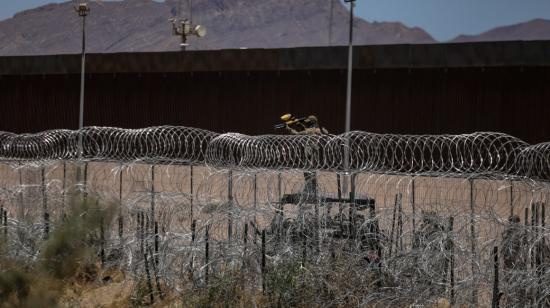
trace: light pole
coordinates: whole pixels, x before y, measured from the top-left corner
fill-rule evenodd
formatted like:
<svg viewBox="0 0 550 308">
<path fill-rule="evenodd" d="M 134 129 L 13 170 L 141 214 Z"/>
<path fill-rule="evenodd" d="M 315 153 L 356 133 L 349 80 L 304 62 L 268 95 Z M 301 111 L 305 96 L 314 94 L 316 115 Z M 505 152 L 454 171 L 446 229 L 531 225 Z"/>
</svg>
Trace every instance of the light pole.
<svg viewBox="0 0 550 308">
<path fill-rule="evenodd" d="M 346 104 L 346 112 L 345 131 L 346 133 L 350 132 L 351 124 L 351 105 L 352 83 L 352 78 L 353 56 L 353 26 L 355 0 L 345 0 L 346 3 L 350 3 L 350 10 L 349 33 L 348 61 L 347 74 L 347 81 Z"/>
<path fill-rule="evenodd" d="M 90 10 L 86 3 L 84 2 L 78 5 L 75 9 L 79 16 L 82 17 L 82 41 L 81 64 L 80 96 L 79 113 L 79 130 L 83 129 L 84 121 L 84 104 L 85 82 L 85 69 L 86 47 L 85 25 L 86 17 Z M 81 132 L 79 132 L 78 141 L 78 158 L 82 160 L 83 152 L 83 144 Z M 81 167 L 82 166 L 78 165 L 77 172 L 77 182 L 80 183 L 81 181 Z"/>
<path fill-rule="evenodd" d="M 348 55 L 347 78 L 346 103 L 345 120 L 345 133 L 349 133 L 351 129 L 351 110 L 352 88 L 352 79 L 353 57 L 353 26 L 355 0 L 343 0 L 347 3 L 350 3 L 349 37 Z M 349 175 L 350 169 L 349 136 L 346 136 L 345 140 L 344 153 L 344 172 Z M 347 178 L 345 178 L 343 188 L 345 194 L 347 194 Z"/>
<path fill-rule="evenodd" d="M 181 42 L 180 46 L 182 51 L 185 51 L 187 46 L 188 46 L 187 41 L 187 37 L 193 35 L 201 38 L 205 36 L 207 31 L 205 27 L 201 25 L 193 25 L 189 20 L 185 19 L 181 20 L 178 26 L 178 20 L 174 18 L 169 20 L 172 22 L 172 29 L 173 35 L 181 36 Z"/>
</svg>

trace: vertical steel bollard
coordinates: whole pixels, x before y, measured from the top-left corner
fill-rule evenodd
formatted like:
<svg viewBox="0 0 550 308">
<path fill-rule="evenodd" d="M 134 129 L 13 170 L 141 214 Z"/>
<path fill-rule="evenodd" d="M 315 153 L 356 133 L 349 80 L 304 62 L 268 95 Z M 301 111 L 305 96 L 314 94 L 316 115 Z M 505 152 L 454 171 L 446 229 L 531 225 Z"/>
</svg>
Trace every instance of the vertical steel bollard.
<svg viewBox="0 0 550 308">
<path fill-rule="evenodd" d="M 542 281 L 542 277 L 545 271 L 546 266 L 547 267 L 545 251 L 546 251 L 545 247 L 546 243 L 544 239 L 540 245 L 539 254 L 539 269 L 538 273 L 539 273 L 538 281 L 539 285 L 538 291 L 539 297 L 544 291 L 544 287 Z M 542 202 L 540 206 L 541 206 L 541 213 L 540 218 L 541 222 L 540 224 L 541 228 L 541 232 L 544 232 L 545 228 L 545 203 Z M 548 302 L 546 299 L 541 305 L 548 304 Z M 545 238 L 543 235 L 543 239 Z"/>
<path fill-rule="evenodd" d="M 416 204 L 415 185 L 416 179 L 413 177 L 411 185 L 411 190 L 412 188 L 410 200 L 412 211 L 412 229 L 413 227 L 412 234 L 412 245 L 414 249 L 415 247 L 416 227 Z"/>
<path fill-rule="evenodd" d="M 151 222 L 155 221 L 155 201 L 156 203 L 155 196 L 156 198 L 155 193 L 155 165 L 152 165 L 151 168 L 151 192 L 150 190 L 151 195 L 150 206 L 151 206 L 150 210 L 151 212 L 151 216 L 150 218 Z M 149 224 L 149 227 L 152 227 L 152 224 Z M 147 228 L 148 230 L 150 229 L 148 228 Z"/>
<path fill-rule="evenodd" d="M 451 238 L 449 239 L 449 243 L 450 265 L 449 263 L 450 269 L 450 301 L 451 305 L 455 305 L 455 264 L 454 247 L 454 243 L 452 238 L 454 230 L 454 217 L 450 216 L 452 217 L 449 217 L 449 235 Z"/>
<path fill-rule="evenodd" d="M 190 260 L 189 273 L 190 280 L 194 283 L 194 262 L 195 254 L 194 247 L 195 249 L 196 229 L 196 220 L 194 220 L 192 221 L 191 230 L 191 244 L 192 252 Z"/>
<path fill-rule="evenodd" d="M 50 216 L 48 212 L 47 212 L 45 213 L 44 214 L 44 220 L 45 224 L 44 233 L 44 240 L 48 240 L 49 236 L 50 226 Z"/>
<path fill-rule="evenodd" d="M 121 216 L 119 216 L 118 221 L 118 234 L 121 246 L 123 245 L 123 228 L 124 230 L 123 221 L 123 217 Z"/>
<path fill-rule="evenodd" d="M 476 238 L 475 223 L 475 211 L 474 188 L 474 179 L 469 179 L 470 187 L 470 225 L 471 247 L 471 267 L 473 283 L 471 295 L 471 304 L 477 307 L 478 303 L 478 292 L 476 283 L 477 279 L 475 279 L 476 272 L 477 256 Z"/>
<path fill-rule="evenodd" d="M 118 228 L 118 234 L 121 246 L 122 246 L 123 240 L 123 218 L 124 220 L 122 213 L 122 196 L 123 182 L 122 167 L 120 172 L 119 179 L 119 209 Z"/>
<path fill-rule="evenodd" d="M 513 196 L 513 182 L 514 181 L 510 180 L 510 217 L 513 217 L 514 213 Z"/>
<path fill-rule="evenodd" d="M 398 205 L 398 218 L 397 222 L 398 228 L 397 238 L 399 241 L 395 244 L 399 246 L 399 251 L 402 252 L 403 248 L 403 207 L 402 194 L 400 193 L 401 196 L 400 201 Z"/>
<path fill-rule="evenodd" d="M 232 214 L 233 206 L 233 174 L 232 170 L 229 170 L 228 175 L 228 203 L 229 207 L 228 216 L 228 241 L 231 246 L 233 228 L 233 218 Z"/>
<path fill-rule="evenodd" d="M 85 162 L 84 171 L 83 191 L 83 197 L 84 201 L 87 201 L 88 194 L 87 191 L 88 171 L 88 162 Z"/>
<path fill-rule="evenodd" d="M 499 308 L 500 295 L 499 286 L 499 267 L 498 250 L 498 246 L 495 246 L 493 250 L 493 255 L 494 277 L 493 289 L 492 300 L 492 308 Z"/>
<path fill-rule="evenodd" d="M 47 240 L 49 236 L 49 216 L 47 202 L 47 192 L 45 174 L 45 167 L 42 167 L 41 172 L 41 184 L 43 207 L 44 230 L 44 232 L 43 236 L 44 240 Z"/>
<path fill-rule="evenodd" d="M 257 175 L 255 172 L 254 177 L 253 189 L 254 193 L 253 197 L 254 215 L 254 222 L 253 220 L 254 225 L 253 225 L 254 227 L 257 223 L 256 210 L 257 212 Z M 254 230 L 253 234 L 253 243 L 256 244 L 257 242 L 257 234 L 256 230 Z"/>
<path fill-rule="evenodd" d="M 195 241 L 196 235 L 196 220 L 193 220 L 192 223 L 192 243 L 196 242 Z"/>
<path fill-rule="evenodd" d="M 193 180 L 194 174 L 193 165 L 190 165 L 190 185 L 189 189 L 190 193 L 190 216 L 192 223 L 194 220 L 194 212 L 193 214 L 194 208 L 193 209 L 194 204 L 194 198 L 193 193 L 194 195 Z"/>
<path fill-rule="evenodd" d="M 262 230 L 262 291 L 265 295 L 266 290 L 265 275 L 267 271 L 266 272 L 265 263 L 265 230 L 266 229 Z"/>
<path fill-rule="evenodd" d="M 63 170 L 62 189 L 62 202 L 61 202 L 63 209 L 62 217 L 65 218 L 65 214 L 66 215 L 64 211 L 65 209 L 66 189 L 66 163 L 64 160 L 63 165 Z"/>
<path fill-rule="evenodd" d="M 244 231 L 243 241 L 245 245 L 247 244 L 248 240 L 248 222 L 245 222 Z"/>
<path fill-rule="evenodd" d="M 143 211 L 140 210 L 139 214 L 139 230 L 140 248 L 140 252 L 143 253 L 145 252 L 144 248 L 145 244 L 144 245 L 145 237 L 145 223 L 144 221 L 145 219 Z"/>
<path fill-rule="evenodd" d="M 531 229 L 530 227 L 531 233 L 531 240 L 535 241 L 536 239 L 536 226 L 537 222 L 536 219 L 536 205 L 535 203 L 531 203 Z M 531 265 L 532 269 L 537 270 L 536 265 L 536 244 L 531 251 L 531 256 L 530 254 L 531 260 Z"/>
<path fill-rule="evenodd" d="M 535 218 L 534 235 L 536 244 L 533 249 L 533 253 L 535 254 L 535 269 L 537 277 L 537 281 L 536 296 L 535 302 L 539 302 L 540 297 L 542 290 L 541 291 L 542 281 L 542 264 L 543 260 L 541 257 L 541 252 L 544 248 L 544 241 L 538 238 L 541 231 L 541 225 L 540 221 L 542 218 L 540 214 L 541 210 L 541 205 L 539 201 L 535 205 Z M 542 307 L 542 303 L 538 305 Z"/>
<path fill-rule="evenodd" d="M 145 224 L 143 231 L 144 229 L 144 237 L 143 235 L 145 242 L 145 250 L 146 252 L 149 246 L 149 236 L 151 233 L 151 225 L 150 217 L 144 213 L 143 212 Z"/>
<path fill-rule="evenodd" d="M 338 206 L 340 207 L 338 208 L 339 214 L 339 220 L 340 230 L 341 234 L 344 234 L 343 219 L 344 204 L 342 201 L 342 189 L 341 176 L 338 172 L 337 175 L 337 195 L 339 202 Z"/>
<path fill-rule="evenodd" d="M 320 232 L 320 228 L 319 209 L 319 205 L 316 201 L 316 203 L 314 206 L 314 213 L 315 217 L 314 224 L 315 224 L 314 229 L 315 234 L 314 235 L 314 241 L 315 251 L 318 256 L 320 253 L 320 248 L 321 244 L 319 232 Z"/>
<path fill-rule="evenodd" d="M 19 204 L 19 211 L 18 216 L 19 214 L 19 219 L 23 219 L 24 215 L 24 202 L 23 183 L 23 178 L 21 166 L 21 162 L 19 162 L 19 164 L 20 168 L 18 169 L 19 181 L 19 190 L 18 194 Z"/>
<path fill-rule="evenodd" d="M 305 232 L 306 231 L 302 231 L 302 261 L 301 263 L 302 267 L 305 267 L 307 258 L 307 238 Z"/>
<path fill-rule="evenodd" d="M 7 242 L 8 238 L 9 240 L 8 235 L 8 212 L 5 208 L 4 210 L 3 216 L 4 232 L 4 236 Z"/>
<path fill-rule="evenodd" d="M 100 257 L 102 268 L 105 264 L 105 241 L 104 222 L 102 217 L 100 224 Z"/>
<path fill-rule="evenodd" d="M 398 195 L 400 194 L 396 194 L 395 197 L 394 207 L 393 210 L 392 215 L 392 219 L 390 235 L 389 250 L 388 254 L 388 258 L 391 258 L 392 256 L 392 251 L 394 243 L 394 231 L 395 227 L 396 215 L 398 204 Z M 397 238 L 396 237 L 396 242 L 397 242 Z M 397 243 L 396 244 L 397 247 Z"/>
<path fill-rule="evenodd" d="M 160 283 L 160 278 L 158 272 L 157 264 L 154 263 L 156 262 L 152 262 L 153 272 L 155 280 L 156 288 L 159 296 L 162 301 L 164 297 L 164 294 L 161 288 Z M 150 250 L 149 253 L 150 254 L 151 254 Z"/>
<path fill-rule="evenodd" d="M 247 254 L 248 236 L 248 222 L 245 222 L 244 228 L 243 241 L 243 265 L 242 263 L 243 268 L 244 268 L 246 264 Z"/>
<path fill-rule="evenodd" d="M 159 262 L 159 255 L 160 237 L 158 227 L 158 223 L 156 220 L 154 223 L 154 254 L 153 256 L 155 265 L 158 266 Z"/>
<path fill-rule="evenodd" d="M 279 206 L 277 215 L 279 215 L 277 230 L 277 240 L 281 240 L 282 236 L 282 232 L 284 217 L 284 205 L 282 201 L 282 174 L 280 171 L 277 176 L 277 183 L 278 195 L 277 195 Z"/>
<path fill-rule="evenodd" d="M 545 203 L 542 203 L 541 206 L 541 224 L 542 228 L 545 228 Z"/>
<path fill-rule="evenodd" d="M 4 209 L 3 212 L 3 217 L 4 233 L 4 237 L 7 242 L 8 238 L 8 214 L 7 210 Z M 1 218 L 0 216 L 0 222 L 2 219 Z"/>
<path fill-rule="evenodd" d="M 143 255 L 144 257 L 144 263 L 146 274 L 147 281 L 147 285 L 150 297 L 151 304 L 155 303 L 154 302 L 153 286 L 152 285 L 151 276 L 149 268 L 149 264 L 147 253 L 146 251 Z"/>
<path fill-rule="evenodd" d="M 350 205 L 349 212 L 350 228 L 349 233 L 351 237 L 351 238 L 356 239 L 357 234 L 356 225 L 357 211 L 355 201 L 355 174 L 352 174 L 350 178 Z"/>
<path fill-rule="evenodd" d="M 4 224 L 4 210 L 3 205 L 0 200 L 0 225 L 2 226 L 2 230 L 4 230 L 6 228 Z M 3 231 L 4 235 L 4 236 L 3 240 L 6 241 L 5 231 Z"/>
<path fill-rule="evenodd" d="M 209 226 L 207 223 L 206 227 L 205 236 L 205 283 L 206 287 L 208 285 L 209 275 Z"/>
<path fill-rule="evenodd" d="M 526 230 L 528 230 L 529 222 L 529 208 L 527 205 L 524 210 L 524 224 L 526 228 Z M 522 238 L 523 244 L 522 242 L 522 247 L 527 247 L 524 245 L 527 245 L 529 241 L 529 235 L 527 232 L 527 236 Z M 530 258 L 528 257 L 526 257 L 526 265 L 527 269 L 529 268 L 529 264 Z"/>
</svg>

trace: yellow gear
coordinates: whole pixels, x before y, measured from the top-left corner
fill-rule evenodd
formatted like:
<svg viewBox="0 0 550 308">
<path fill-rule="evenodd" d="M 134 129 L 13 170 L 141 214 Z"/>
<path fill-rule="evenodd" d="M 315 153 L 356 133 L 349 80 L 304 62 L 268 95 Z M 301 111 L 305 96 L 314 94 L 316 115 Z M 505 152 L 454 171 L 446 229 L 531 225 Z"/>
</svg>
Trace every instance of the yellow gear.
<svg viewBox="0 0 550 308">
<path fill-rule="evenodd" d="M 292 119 L 292 115 L 290 114 L 285 114 L 279 118 L 281 119 L 281 120 L 285 122 L 287 122 Z"/>
</svg>

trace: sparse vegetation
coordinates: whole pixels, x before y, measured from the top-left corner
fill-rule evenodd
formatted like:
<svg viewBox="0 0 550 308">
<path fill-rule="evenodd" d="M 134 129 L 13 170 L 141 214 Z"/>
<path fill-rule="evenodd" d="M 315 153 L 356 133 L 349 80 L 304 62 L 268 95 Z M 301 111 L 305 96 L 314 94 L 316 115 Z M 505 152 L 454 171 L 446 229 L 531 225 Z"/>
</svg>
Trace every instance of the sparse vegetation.
<svg viewBox="0 0 550 308">
<path fill-rule="evenodd" d="M 12 259 L 6 251 L 7 247 L 4 245 L 0 254 L 0 266 L 6 270 L 0 272 L 0 307 L 57 307 L 61 302 L 65 292 L 72 284 L 95 281 L 99 273 L 98 241 L 97 237 L 101 224 L 111 222 L 114 207 L 100 203 L 99 200 L 88 198 L 84 199 L 80 196 L 74 196 L 71 202 L 68 217 L 56 224 L 48 239 L 43 244 L 37 257 L 30 260 Z"/>
</svg>

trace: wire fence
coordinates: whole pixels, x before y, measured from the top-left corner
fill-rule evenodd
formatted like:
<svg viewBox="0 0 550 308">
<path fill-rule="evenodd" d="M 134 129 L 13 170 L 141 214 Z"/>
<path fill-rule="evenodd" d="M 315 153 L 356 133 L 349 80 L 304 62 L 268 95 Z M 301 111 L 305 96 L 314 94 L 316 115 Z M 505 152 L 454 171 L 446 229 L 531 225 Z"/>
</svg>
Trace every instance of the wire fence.
<svg viewBox="0 0 550 308">
<path fill-rule="evenodd" d="M 381 304 L 394 306 L 431 305 L 444 300 L 453 305 L 525 307 L 549 306 L 550 256 L 545 208 L 550 196 L 550 143 L 530 145 L 514 137 L 498 133 L 428 136 L 374 134 L 358 131 L 340 135 L 295 136 L 223 134 L 187 127 L 158 127 L 134 130 L 90 127 L 77 131 L 59 130 L 30 135 L 0 134 L 0 158 L 1 237 L 6 244 L 5 257 L 31 260 L 37 256 L 41 243 L 66 216 L 74 191 L 116 206 L 116 218 L 101 229 L 99 251 L 103 266 L 119 268 L 135 281 L 146 278 L 149 283 L 146 291 L 153 301 L 167 293 L 182 293 L 189 288 L 209 288 L 233 286 L 237 282 L 244 289 L 263 294 L 276 302 L 299 306 L 298 299 L 324 306 Z M 344 164 L 347 152 L 350 164 Z"/>
</svg>

